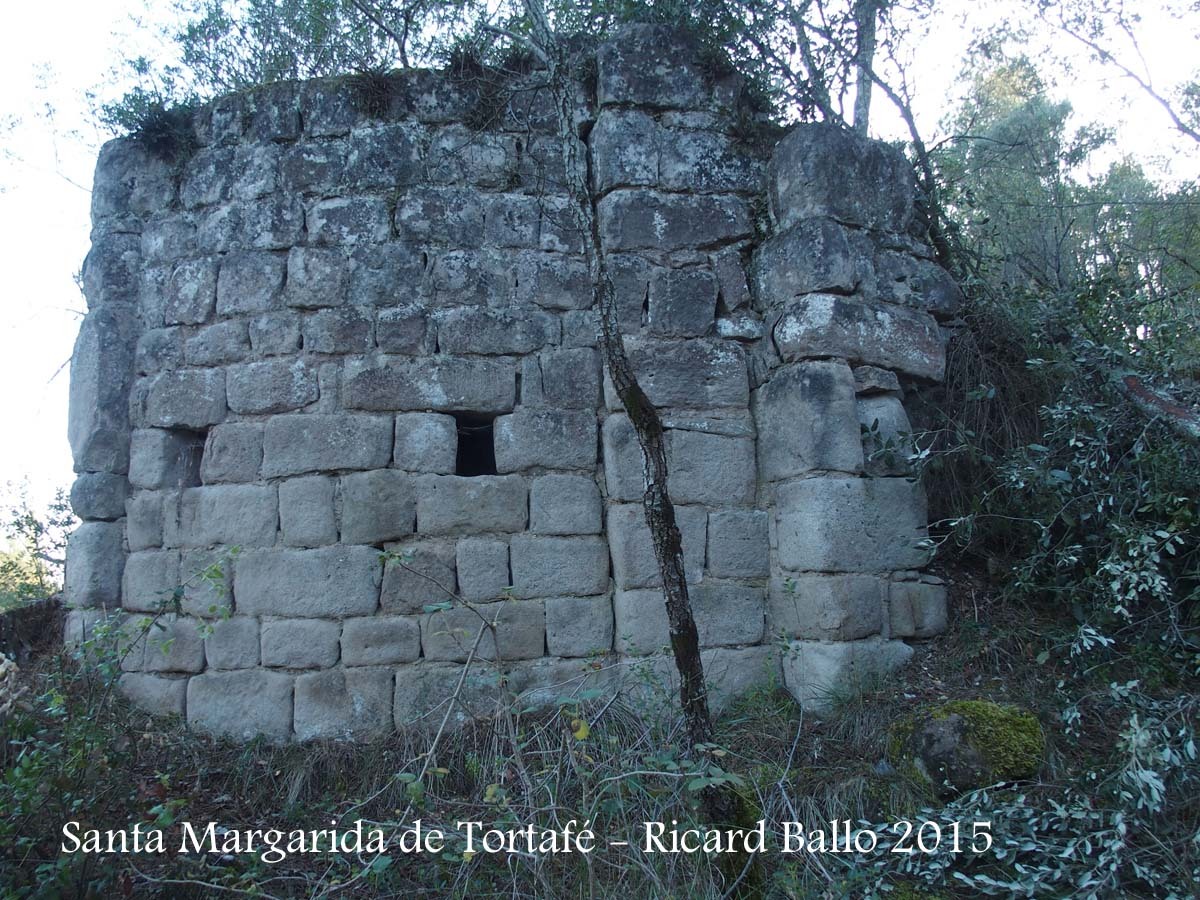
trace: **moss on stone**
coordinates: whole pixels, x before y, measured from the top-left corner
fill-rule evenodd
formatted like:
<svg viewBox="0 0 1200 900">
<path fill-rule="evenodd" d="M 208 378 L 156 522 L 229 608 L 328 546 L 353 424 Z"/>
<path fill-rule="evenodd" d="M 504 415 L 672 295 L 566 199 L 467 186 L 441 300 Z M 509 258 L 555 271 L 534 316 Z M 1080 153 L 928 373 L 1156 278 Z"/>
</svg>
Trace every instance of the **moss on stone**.
<svg viewBox="0 0 1200 900">
<path fill-rule="evenodd" d="M 1020 709 L 983 700 L 961 700 L 946 703 L 930 711 L 933 718 L 940 719 L 957 714 L 966 721 L 966 738 L 983 756 L 986 763 L 999 780 L 1009 781 L 1032 776 L 1040 766 L 1044 747 L 1044 734 L 1035 716 Z"/>
</svg>

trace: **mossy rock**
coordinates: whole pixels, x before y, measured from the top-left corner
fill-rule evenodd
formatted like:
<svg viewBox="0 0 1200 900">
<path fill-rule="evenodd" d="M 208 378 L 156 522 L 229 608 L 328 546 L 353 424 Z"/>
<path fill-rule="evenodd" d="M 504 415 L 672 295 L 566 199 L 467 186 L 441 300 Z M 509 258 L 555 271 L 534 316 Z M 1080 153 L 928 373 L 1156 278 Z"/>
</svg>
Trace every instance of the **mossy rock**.
<svg viewBox="0 0 1200 900">
<path fill-rule="evenodd" d="M 893 731 L 890 748 L 898 759 L 907 760 L 944 795 L 968 791 L 994 783 L 1018 780 L 1033 776 L 1041 765 L 1044 748 L 1044 734 L 1035 716 L 1024 710 L 983 700 L 950 701 L 924 711 L 898 724 Z"/>
</svg>

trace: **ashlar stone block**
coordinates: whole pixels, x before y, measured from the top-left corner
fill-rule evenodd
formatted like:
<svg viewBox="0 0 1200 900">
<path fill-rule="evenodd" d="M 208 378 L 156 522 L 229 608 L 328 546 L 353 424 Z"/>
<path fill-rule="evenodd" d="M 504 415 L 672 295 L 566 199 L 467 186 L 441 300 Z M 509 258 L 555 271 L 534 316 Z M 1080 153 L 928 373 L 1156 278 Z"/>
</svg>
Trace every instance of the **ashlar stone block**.
<svg viewBox="0 0 1200 900">
<path fill-rule="evenodd" d="M 889 623 L 892 637 L 929 638 L 945 632 L 948 622 L 947 591 L 944 585 L 930 577 L 919 581 L 893 581 L 888 588 Z"/>
<path fill-rule="evenodd" d="M 497 472 L 506 473 L 536 468 L 565 469 L 590 469 L 595 466 L 597 457 L 596 421 L 594 413 L 587 411 L 535 409 L 520 409 L 510 415 L 498 417 L 495 422 L 494 431 L 495 452 Z"/>
<path fill-rule="evenodd" d="M 870 638 L 865 640 L 848 642 L 792 641 L 781 659 L 784 683 L 788 690 L 806 710 L 819 714 L 827 712 L 837 698 L 853 694 L 905 666 L 913 656 L 914 650 L 902 641 Z"/>
<path fill-rule="evenodd" d="M 434 357 L 421 359 L 388 357 L 366 359 L 347 363 L 343 388 L 343 401 L 348 408 L 368 410 L 417 410 L 489 412 L 507 412 L 515 403 L 515 369 L 511 361 L 478 357 Z"/>
<path fill-rule="evenodd" d="M 261 653 L 263 666 L 295 669 L 312 668 L 329 668 L 339 660 L 341 623 L 324 619 L 265 619 L 261 625 Z"/>
<path fill-rule="evenodd" d="M 318 371 L 301 359 L 268 359 L 228 367 L 227 386 L 229 408 L 235 412 L 245 414 L 281 413 L 296 410 L 315 402 L 319 398 Z"/>
<path fill-rule="evenodd" d="M 411 475 L 392 469 L 381 469 L 342 476 L 340 481 L 341 499 L 341 538 L 343 542 L 357 544 L 375 544 L 402 538 L 412 533 L 415 525 L 415 494 Z"/>
<path fill-rule="evenodd" d="M 125 504 L 129 489 L 129 483 L 125 475 L 98 472 L 80 474 L 71 487 L 70 501 L 73 512 L 81 519 L 102 520 L 114 520 L 122 517 L 125 513 Z"/>
<path fill-rule="evenodd" d="M 498 599 L 510 585 L 509 564 L 509 549 L 507 541 L 486 537 L 469 537 L 458 540 L 456 552 L 459 592 L 464 599 L 471 601 L 484 601 Z"/>
<path fill-rule="evenodd" d="M 769 569 L 768 518 L 765 511 L 759 510 L 725 509 L 709 513 L 707 534 L 708 544 L 707 560 L 709 574 L 719 578 L 765 578 Z"/>
<path fill-rule="evenodd" d="M 881 633 L 887 584 L 872 575 L 781 572 L 772 576 L 768 601 L 768 630 L 774 636 L 820 640 L 852 641 Z"/>
<path fill-rule="evenodd" d="M 264 458 L 262 473 L 264 478 L 324 471 L 373 469 L 386 467 L 392 455 L 393 423 L 391 416 L 346 414 L 277 415 L 267 421 L 264 434 Z"/>
<path fill-rule="evenodd" d="M 522 598 L 548 597 L 566 595 L 588 596 L 603 593 L 609 587 L 609 570 L 607 544 L 602 536 L 582 536 L 564 537 L 521 534 L 512 538 L 510 550 L 514 595 Z"/>
<path fill-rule="evenodd" d="M 320 475 L 288 479 L 278 484 L 280 524 L 283 543 L 291 546 L 302 547 L 317 547 L 337 543 L 338 532 L 334 508 L 336 481 L 330 477 Z"/>
<path fill-rule="evenodd" d="M 528 493 L 524 479 L 515 475 L 473 477 L 424 475 L 417 479 L 417 531 L 424 534 L 502 532 L 516 532 L 525 530 L 528 515 Z"/>
<path fill-rule="evenodd" d="M 235 616 L 227 619 L 220 619 L 212 623 L 210 632 L 205 638 L 205 654 L 208 670 L 228 670 L 254 668 L 260 664 L 260 627 L 257 619 L 245 616 Z"/>
<path fill-rule="evenodd" d="M 164 545 L 171 547 L 203 548 L 221 544 L 248 547 L 269 546 L 274 544 L 278 517 L 275 485 L 234 485 L 230 484 L 188 488 L 178 493 L 174 502 L 164 505 Z"/>
<path fill-rule="evenodd" d="M 200 469 L 200 477 L 205 484 L 228 482 L 242 483 L 256 481 L 262 460 L 263 424 L 254 422 L 237 422 L 214 426 L 209 432 L 204 448 Z"/>
<path fill-rule="evenodd" d="M 115 608 L 119 605 L 125 557 L 123 545 L 123 522 L 83 522 L 68 538 L 66 553 L 65 582 L 66 603 L 68 607 L 88 607 Z"/>
<path fill-rule="evenodd" d="M 396 416 L 395 431 L 394 464 L 396 468 L 415 473 L 442 474 L 451 474 L 455 472 L 458 440 L 457 425 L 452 416 L 432 413 L 401 413 Z"/>
<path fill-rule="evenodd" d="M 453 601 L 457 587 L 454 545 L 448 542 L 417 542 L 397 545 L 388 548 L 398 557 L 388 561 L 384 570 L 381 598 L 381 606 L 384 612 L 402 614 L 424 613 L 425 607 Z"/>
<path fill-rule="evenodd" d="M 612 604 L 608 595 L 593 597 L 566 597 L 548 598 L 545 602 L 547 649 L 551 655 L 561 657 L 583 657 L 606 653 L 612 651 L 614 630 Z"/>
<path fill-rule="evenodd" d="M 593 477 L 582 475 L 547 475 L 532 480 L 530 490 L 530 530 L 537 534 L 555 535 L 598 534 L 602 528 L 602 504 L 599 489 Z"/>
<path fill-rule="evenodd" d="M 482 628 L 484 632 L 475 652 L 475 659 L 531 659 L 543 657 L 545 648 L 545 618 L 543 602 L 532 600 L 507 600 L 496 603 L 480 604 L 469 608 L 460 606 L 430 614 L 422 618 L 421 626 L 424 657 L 431 660 L 466 661 Z"/>
<path fill-rule="evenodd" d="M 339 738 L 365 740 L 380 736 L 392 730 L 393 674 L 391 669 L 377 668 L 334 668 L 319 672 L 302 674 L 296 677 L 294 725 L 296 739 L 303 740 Z"/>
<path fill-rule="evenodd" d="M 260 549 L 244 551 L 238 558 L 234 580 L 234 592 L 240 614 L 327 618 L 373 614 L 378 606 L 382 567 L 379 552 L 370 547 L 335 545 L 316 549 Z"/>
<path fill-rule="evenodd" d="M 790 571 L 846 572 L 881 572 L 919 568 L 928 562 L 926 501 L 920 484 L 897 478 L 821 478 L 791 482 L 776 488 L 776 526 L 779 564 Z"/>
<path fill-rule="evenodd" d="M 376 616 L 348 618 L 343 622 L 341 640 L 341 656 L 343 665 L 350 667 L 384 665 L 414 661 L 420 656 L 421 646 L 419 620 L 415 617 L 380 615 Z"/>
<path fill-rule="evenodd" d="M 289 739 L 292 734 L 293 690 L 294 677 L 280 672 L 255 668 L 223 672 L 207 671 L 188 680 L 186 708 L 189 726 L 217 735 L 247 740 L 259 734 L 278 741 Z"/>
</svg>

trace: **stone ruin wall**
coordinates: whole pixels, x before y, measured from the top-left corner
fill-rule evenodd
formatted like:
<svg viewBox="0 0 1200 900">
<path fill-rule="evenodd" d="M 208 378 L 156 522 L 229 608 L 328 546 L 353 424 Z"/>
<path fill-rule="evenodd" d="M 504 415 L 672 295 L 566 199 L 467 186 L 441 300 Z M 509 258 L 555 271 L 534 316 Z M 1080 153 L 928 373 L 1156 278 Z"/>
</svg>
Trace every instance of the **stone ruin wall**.
<svg viewBox="0 0 1200 900">
<path fill-rule="evenodd" d="M 536 703 L 589 686 L 665 701 L 675 692 L 664 605 L 641 504 L 642 466 L 631 426 L 603 377 L 581 241 L 571 227 L 548 95 L 531 75 L 500 103 L 443 74 L 413 71 L 394 78 L 385 109 L 366 114 L 352 79 L 277 86 L 214 101 L 194 119 L 199 149 L 178 165 L 157 160 L 130 138 L 110 142 L 100 154 L 93 196 L 93 248 L 83 268 L 88 310 L 72 357 L 70 437 L 78 477 L 71 498 L 83 523 L 69 540 L 67 640 L 78 641 L 107 616 L 141 621 L 186 585 L 177 609 L 126 654 L 122 687 L 139 704 L 214 733 L 295 738 L 365 736 L 440 717 L 480 625 L 466 607 L 425 610 L 448 599 L 436 581 L 499 618 L 478 653 L 501 660 L 469 676 L 455 719 L 485 710 L 498 678 Z M 800 126 L 765 153 L 746 143 L 736 77 L 713 78 L 681 36 L 643 26 L 597 51 L 595 85 L 580 87 L 579 116 L 632 363 L 668 429 L 671 483 L 714 706 L 776 673 L 801 702 L 819 708 L 832 688 L 901 666 L 913 652 L 904 639 L 928 637 L 945 626 L 945 589 L 922 572 L 926 518 L 922 488 L 905 477 L 903 389 L 941 378 L 944 343 L 938 320 L 953 312 L 959 291 L 914 235 L 914 178 L 899 152 L 826 126 Z M 195 576 L 220 561 L 226 591 Z"/>
</svg>

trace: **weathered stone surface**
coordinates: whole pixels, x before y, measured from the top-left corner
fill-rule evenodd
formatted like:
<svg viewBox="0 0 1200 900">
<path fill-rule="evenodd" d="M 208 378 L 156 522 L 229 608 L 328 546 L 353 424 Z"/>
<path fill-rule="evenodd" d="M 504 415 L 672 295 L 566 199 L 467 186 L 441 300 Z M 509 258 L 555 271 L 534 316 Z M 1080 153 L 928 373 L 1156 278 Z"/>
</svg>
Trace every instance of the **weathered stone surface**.
<svg viewBox="0 0 1200 900">
<path fill-rule="evenodd" d="M 612 553 L 613 575 L 619 589 L 659 586 L 661 581 L 649 528 L 646 524 L 642 507 L 634 504 L 617 504 L 609 506 L 607 527 Z M 707 513 L 702 508 L 677 506 L 674 511 L 681 534 L 685 572 L 689 582 L 697 582 L 703 575 L 707 520 Z"/>
<path fill-rule="evenodd" d="M 394 463 L 397 468 L 410 472 L 436 474 L 453 474 L 455 470 L 458 438 L 456 421 L 451 416 L 431 413 L 403 413 L 396 416 L 395 431 Z"/>
<path fill-rule="evenodd" d="M 91 201 L 91 212 L 94 221 L 133 215 L 139 216 L 165 209 L 176 196 L 174 172 L 168 164 L 155 158 L 142 144 L 131 136 L 109 141 L 100 149 Z"/>
<path fill-rule="evenodd" d="M 321 310 L 305 318 L 303 325 L 303 345 L 305 350 L 313 353 L 330 354 L 360 353 L 371 350 L 374 346 L 372 318 L 367 311 L 357 307 L 347 306 Z"/>
<path fill-rule="evenodd" d="M 754 445 L 752 440 L 689 430 L 671 429 L 667 433 L 672 500 L 681 503 L 701 503 L 714 506 L 725 504 L 748 504 L 754 501 L 756 483 Z"/>
<path fill-rule="evenodd" d="M 218 260 L 211 258 L 184 261 L 174 268 L 167 283 L 164 310 L 164 323 L 168 325 L 183 324 L 202 324 L 210 320 L 215 309 L 218 272 Z"/>
<path fill-rule="evenodd" d="M 545 604 L 547 649 L 551 655 L 563 657 L 582 657 L 611 652 L 614 630 L 612 604 L 608 595 L 594 597 L 560 597 L 546 599 Z"/>
<path fill-rule="evenodd" d="M 139 429 L 132 432 L 130 443 L 129 481 L 134 488 L 156 489 L 184 487 L 198 483 L 203 450 L 199 434 L 187 431 L 160 429 Z"/>
<path fill-rule="evenodd" d="M 768 630 L 772 636 L 841 641 L 855 640 L 878 634 L 882 629 L 887 584 L 875 576 L 784 572 L 775 574 L 771 581 L 767 610 Z"/>
<path fill-rule="evenodd" d="M 754 393 L 753 409 L 758 432 L 758 457 L 760 476 L 764 481 L 775 481 L 816 470 L 859 472 L 863 469 L 863 451 L 852 377 L 849 367 L 840 361 L 812 361 L 775 370 L 768 382 Z"/>
<path fill-rule="evenodd" d="M 155 374 L 161 371 L 180 367 L 183 363 L 183 328 L 175 326 L 168 328 L 156 328 L 144 331 L 138 339 L 135 350 L 134 371 L 140 375 Z"/>
<path fill-rule="evenodd" d="M 535 252 L 520 252 L 517 256 L 515 289 L 512 296 L 519 307 L 532 305 L 553 310 L 578 310 L 585 309 L 592 305 L 591 284 L 585 263 L 575 257 Z"/>
<path fill-rule="evenodd" d="M 337 738 L 372 739 L 392 730 L 393 670 L 380 668 L 336 668 L 321 672 L 300 674 L 296 679 L 294 727 L 296 738 L 302 740 Z"/>
<path fill-rule="evenodd" d="M 601 105 L 626 104 L 662 108 L 694 109 L 706 106 L 710 99 L 704 76 L 693 61 L 697 58 L 695 46 L 678 31 L 666 25 L 628 25 L 615 39 L 602 45 L 597 56 L 598 78 L 598 99 Z"/>
<path fill-rule="evenodd" d="M 236 616 L 218 620 L 213 623 L 211 632 L 205 639 L 205 655 L 209 669 L 226 670 L 252 668 L 259 665 L 260 657 L 260 627 L 257 619 L 244 616 Z"/>
<path fill-rule="evenodd" d="M 349 667 L 381 665 L 414 661 L 419 657 L 421 648 L 419 620 L 415 617 L 381 616 L 347 618 L 342 625 L 341 646 L 342 664 Z"/>
<path fill-rule="evenodd" d="M 469 601 L 482 601 L 498 599 L 510 585 L 509 566 L 509 551 L 507 541 L 481 537 L 468 537 L 458 541 L 456 551 L 459 590 L 460 596 Z"/>
<path fill-rule="evenodd" d="M 497 194 L 486 198 L 483 240 L 486 245 L 502 248 L 534 249 L 539 247 L 539 239 L 541 215 L 541 198 L 517 194 Z"/>
<path fill-rule="evenodd" d="M 382 569 L 379 552 L 369 547 L 336 545 L 317 549 L 261 549 L 244 551 L 238 559 L 234 582 L 239 612 L 248 615 L 271 615 L 324 618 L 374 614 L 378 603 Z"/>
<path fill-rule="evenodd" d="M 189 617 L 166 614 L 156 618 L 143 637 L 144 653 L 142 660 L 142 670 L 149 672 L 176 672 L 197 673 L 203 671 L 205 665 L 204 640 L 199 621 Z"/>
<path fill-rule="evenodd" d="M 434 134 L 430 143 L 427 160 L 429 179 L 435 183 L 448 184 L 468 184 L 486 188 L 503 188 L 512 182 L 516 175 L 515 136 L 475 131 L 463 125 L 454 124 L 438 129 Z"/>
<path fill-rule="evenodd" d="M 434 346 L 433 331 L 429 318 L 424 309 L 418 306 L 406 306 L 381 310 L 378 314 L 376 324 L 376 342 L 379 349 L 386 353 L 395 353 L 413 355 L 420 355 L 430 352 Z"/>
<path fill-rule="evenodd" d="M 671 129 L 665 130 L 660 140 L 659 183 L 664 189 L 681 191 L 759 193 L 764 185 L 765 161 L 752 154 L 733 137 L 713 130 Z"/>
<path fill-rule="evenodd" d="M 232 252 L 222 259 L 216 284 L 216 310 L 219 316 L 228 316 L 251 313 L 264 313 L 276 308 L 282 303 L 286 260 L 282 254 L 256 251 Z"/>
<path fill-rule="evenodd" d="M 781 661 L 785 686 L 805 709 L 817 713 L 826 712 L 837 698 L 851 695 L 903 667 L 911 658 L 914 651 L 902 641 L 891 641 L 874 638 L 861 641 L 843 642 L 791 641 Z"/>
<path fill-rule="evenodd" d="M 306 214 L 306 223 L 310 239 L 317 244 L 340 246 L 359 243 L 382 243 L 391 236 L 391 209 L 385 199 L 376 197 L 343 197 L 318 201 L 309 207 Z"/>
<path fill-rule="evenodd" d="M 232 611 L 231 585 L 233 580 L 234 552 L 225 548 L 183 550 L 180 554 L 180 581 L 184 589 L 180 610 L 189 615 L 218 619 L 230 615 Z"/>
<path fill-rule="evenodd" d="M 641 189 L 615 190 L 603 198 L 598 205 L 598 222 L 603 245 L 607 251 L 703 249 L 714 248 L 752 235 L 753 227 L 747 203 L 740 198 L 724 195 L 665 194 Z"/>
<path fill-rule="evenodd" d="M 476 247 L 482 243 L 484 222 L 484 207 L 477 192 L 459 187 L 430 187 L 414 187 L 400 198 L 395 212 L 395 229 L 401 237 L 416 242 L 428 242 L 466 247 Z"/>
<path fill-rule="evenodd" d="M 76 471 L 124 473 L 129 465 L 129 429 L 128 396 L 133 377 L 137 325 L 133 307 L 111 304 L 94 309 L 84 318 L 72 352 L 68 424 L 68 436 Z"/>
<path fill-rule="evenodd" d="M 654 405 L 660 407 L 703 409 L 747 406 L 749 398 L 749 388 L 745 355 L 741 348 L 722 341 L 698 340 L 668 341 L 631 339 L 626 339 L 629 359 L 641 386 Z M 605 383 L 606 402 L 609 409 L 616 410 L 623 408 L 606 376 Z"/>
<path fill-rule="evenodd" d="M 593 159 L 592 169 L 593 187 L 602 194 L 613 188 L 639 186 L 653 187 L 657 184 L 659 167 L 659 144 L 658 127 L 653 118 L 642 110 L 604 109 L 600 114 L 589 136 Z"/>
<path fill-rule="evenodd" d="M 322 619 L 266 619 L 261 624 L 261 653 L 263 666 L 290 668 L 327 668 L 338 662 L 341 627 L 341 623 Z"/>
<path fill-rule="evenodd" d="M 455 695 L 455 689 L 462 674 L 462 667 L 456 663 L 423 661 L 399 667 L 396 671 L 393 715 L 396 728 L 419 728 L 436 731 L 445 719 L 449 727 L 457 728 L 476 718 L 484 718 L 493 713 L 502 694 L 496 677 L 482 667 L 471 668 L 465 677 L 462 691 Z"/>
<path fill-rule="evenodd" d="M 888 588 L 888 613 L 892 637 L 905 637 L 928 638 L 944 632 L 948 625 L 947 592 L 944 585 L 931 579 L 919 581 L 893 581 Z"/>
<path fill-rule="evenodd" d="M 285 300 L 288 306 L 304 308 L 316 308 L 342 305 L 346 301 L 347 285 L 347 260 L 342 252 L 336 249 L 294 247 L 289 253 L 287 265 L 287 278 Z"/>
<path fill-rule="evenodd" d="M 765 578 L 768 574 L 769 555 L 767 514 L 761 510 L 748 510 L 732 509 L 714 511 L 709 514 L 707 536 L 708 541 L 707 556 L 709 574 L 719 578 Z"/>
<path fill-rule="evenodd" d="M 857 395 L 864 396 L 882 393 L 899 393 L 901 388 L 898 378 L 893 372 L 873 366 L 858 366 L 853 369 L 855 391 Z"/>
<path fill-rule="evenodd" d="M 414 489 L 411 476 L 392 469 L 380 470 L 352 474 L 341 477 L 341 538 L 345 543 L 372 544 L 399 539 L 412 533 L 415 525 L 415 504 Z"/>
<path fill-rule="evenodd" d="M 935 262 L 905 253 L 881 249 L 874 256 L 874 280 L 869 286 L 868 294 L 879 300 L 925 310 L 941 316 L 949 316 L 957 312 L 963 301 L 963 293 L 951 274 Z"/>
<path fill-rule="evenodd" d="M 164 545 L 171 547 L 201 548 L 221 544 L 249 547 L 271 546 L 275 541 L 277 518 L 277 501 L 275 485 L 228 484 L 188 488 L 175 495 L 174 501 L 164 504 Z"/>
<path fill-rule="evenodd" d="M 335 479 L 324 476 L 309 476 L 282 481 L 278 485 L 280 525 L 283 544 L 300 547 L 316 547 L 336 543 L 338 539 L 338 533 L 334 510 Z"/>
<path fill-rule="evenodd" d="M 293 353 L 300 348 L 301 334 L 301 319 L 295 312 L 281 311 L 262 315 L 249 321 L 248 330 L 251 346 L 255 353 L 266 356 L 273 356 Z"/>
<path fill-rule="evenodd" d="M 512 293 L 512 268 L 509 254 L 502 255 L 493 251 L 451 250 L 437 253 L 429 265 L 425 281 L 427 292 L 436 306 L 506 305 Z"/>
<path fill-rule="evenodd" d="M 471 652 L 481 627 L 485 630 L 475 653 L 477 659 L 529 659 L 542 657 L 545 647 L 544 608 L 542 602 L 533 600 L 507 600 L 496 603 L 480 604 L 473 608 L 457 607 L 427 615 L 421 619 L 422 645 L 425 658 L 432 660 L 446 660 L 465 661 Z M 484 624 L 494 622 L 494 628 Z"/>
<path fill-rule="evenodd" d="M 421 290 L 428 266 L 428 252 L 420 246 L 395 241 L 382 244 L 368 244 L 355 247 L 350 253 L 347 298 L 351 305 L 366 307 L 382 307 L 400 304 L 409 305 L 427 300 Z"/>
<path fill-rule="evenodd" d="M 539 534 L 557 535 L 596 534 L 602 530 L 602 505 L 599 490 L 593 477 L 578 475 L 548 475 L 532 480 L 530 490 L 530 531 Z"/>
<path fill-rule="evenodd" d="M 764 620 L 763 589 L 729 582 L 706 581 L 690 590 L 688 594 L 702 647 L 759 643 L 763 638 Z M 613 602 L 615 621 L 615 646 L 618 652 L 634 655 L 645 655 L 670 646 L 669 627 L 664 597 L 660 590 L 617 590 Z"/>
<path fill-rule="evenodd" d="M 771 237 L 756 250 L 754 260 L 754 274 L 759 307 L 765 309 L 781 306 L 797 297 L 816 292 L 852 293 L 866 279 L 871 277 L 870 261 L 855 253 L 843 227 L 829 218 L 803 220 Z"/>
<path fill-rule="evenodd" d="M 922 567 L 930 555 L 923 543 L 926 539 L 926 507 L 924 493 L 919 484 L 898 478 L 813 478 L 779 486 L 776 490 L 776 523 L 779 564 L 791 571 L 858 572 L 878 572 Z"/>
<path fill-rule="evenodd" d="M 126 502 L 126 541 L 130 551 L 135 551 L 160 546 L 162 538 L 162 494 L 151 492 L 139 492 L 132 495 Z"/>
<path fill-rule="evenodd" d="M 96 236 L 92 246 L 83 263 L 81 271 L 82 285 L 89 310 L 108 303 L 136 303 L 139 281 L 139 270 L 142 262 L 141 243 L 137 235 L 121 233 L 103 233 Z"/>
<path fill-rule="evenodd" d="M 161 716 L 172 715 L 180 716 L 184 715 L 187 678 L 172 678 L 164 676 L 138 672 L 123 672 L 118 683 L 119 691 L 135 705 L 153 715 Z"/>
<path fill-rule="evenodd" d="M 260 668 L 225 672 L 206 672 L 188 680 L 186 707 L 189 725 L 217 735 L 246 739 L 259 735 L 278 740 L 290 738 L 292 730 L 293 692 L 293 676 Z"/>
<path fill-rule="evenodd" d="M 548 707 L 560 708 L 564 703 L 576 698 L 611 696 L 619 686 L 622 668 L 616 662 L 597 658 L 581 659 L 559 659 L 551 657 L 535 660 L 516 662 L 506 667 L 506 679 L 509 690 L 516 694 L 516 707 L 521 710 Z"/>
<path fill-rule="evenodd" d="M 802 219 L 826 215 L 845 224 L 903 233 L 913 224 L 916 189 L 914 171 L 898 150 L 831 124 L 800 124 L 776 145 L 769 169 L 769 188 L 773 212 L 780 228 L 785 228 Z"/>
<path fill-rule="evenodd" d="M 527 353 L 559 340 L 559 327 L 557 319 L 550 314 L 539 310 L 497 309 L 482 307 L 450 310 L 440 317 L 438 329 L 438 344 L 441 352 L 455 354 L 460 353 L 502 355 Z"/>
<path fill-rule="evenodd" d="M 280 413 L 298 409 L 315 402 L 319 395 L 317 371 L 302 360 L 272 359 L 229 367 L 227 379 L 228 401 L 231 411 L 244 414 Z"/>
<path fill-rule="evenodd" d="M 263 424 L 254 422 L 240 422 L 217 425 L 210 430 L 204 448 L 199 474 L 205 484 L 225 482 L 249 482 L 257 479 L 262 460 Z"/>
<path fill-rule="evenodd" d="M 525 481 L 517 475 L 468 477 L 425 475 L 417 479 L 417 531 L 425 534 L 444 533 L 516 532 L 526 528 L 528 500 Z"/>
<path fill-rule="evenodd" d="M 195 226 L 187 217 L 169 215 L 149 221 L 144 224 L 140 242 L 140 258 L 135 261 L 127 255 L 124 260 L 137 264 L 142 261 L 169 264 L 196 253 Z M 121 286 L 120 276 L 122 259 L 110 259 L 100 262 L 105 269 L 99 278 Z M 89 293 L 88 283 L 90 273 L 94 278 L 98 273 L 94 269 L 89 273 L 92 264 L 90 252 L 89 257 L 85 259 L 83 275 L 84 291 L 88 297 L 90 305 L 95 305 L 95 300 Z M 119 236 L 125 240 L 137 242 L 137 235 L 104 235 L 115 239 Z M 129 274 L 131 270 L 125 269 L 125 273 Z"/>
<path fill-rule="evenodd" d="M 929 381 L 941 381 L 945 365 L 945 343 L 937 324 L 928 314 L 898 306 L 827 294 L 811 294 L 791 302 L 772 328 L 772 337 L 784 361 L 831 356 L 890 369 Z"/>
<path fill-rule="evenodd" d="M 119 522 L 84 522 L 69 536 L 66 551 L 65 584 L 66 605 L 70 607 L 91 607 L 114 608 L 119 605 L 125 556 L 122 544 L 123 524 Z"/>
<path fill-rule="evenodd" d="M 389 549 L 399 557 L 388 561 L 384 573 L 380 598 L 382 611 L 391 613 L 411 614 L 424 612 L 426 606 L 446 603 L 454 599 L 457 586 L 455 567 L 455 549 L 452 543 L 419 542 L 396 545 Z"/>
<path fill-rule="evenodd" d="M 264 457 L 262 476 L 271 477 L 325 471 L 369 469 L 386 467 L 391 457 L 393 424 L 391 417 L 352 414 L 320 415 L 278 415 L 268 420 L 264 434 Z"/>
<path fill-rule="evenodd" d="M 702 336 L 712 328 L 715 315 L 718 289 L 716 280 L 711 272 L 703 268 L 655 269 L 649 284 L 648 326 L 653 333 L 670 336 Z"/>
<path fill-rule="evenodd" d="M 437 357 L 421 359 L 382 357 L 352 362 L 347 365 L 343 390 L 343 401 L 348 408 L 370 410 L 411 410 L 468 411 L 479 413 L 507 412 L 515 403 L 515 371 L 511 361 L 472 357 Z"/>
<path fill-rule="evenodd" d="M 188 365 L 207 366 L 214 366 L 242 360 L 248 354 L 250 347 L 246 322 L 238 321 L 227 321 L 204 327 L 184 342 L 183 353 L 184 360 Z"/>
<path fill-rule="evenodd" d="M 589 347 L 546 351 L 536 356 L 527 357 L 522 364 L 521 399 L 522 405 L 572 409 L 595 409 L 599 404 L 601 388 L 601 372 L 599 355 Z"/>
<path fill-rule="evenodd" d="M 512 537 L 510 549 L 514 596 L 527 598 L 560 596 L 565 594 L 586 596 L 602 593 L 608 588 L 609 572 L 607 545 L 603 538 L 596 536 L 557 537 L 523 534 Z"/>
<path fill-rule="evenodd" d="M 125 515 L 125 503 L 129 490 L 129 483 L 125 476 L 99 472 L 93 473 L 89 472 L 78 476 L 72 486 L 70 494 L 70 501 L 73 512 L 81 519 L 108 520 L 115 520 Z"/>
<path fill-rule="evenodd" d="M 220 369 L 183 369 L 159 373 L 148 381 L 141 424 L 153 427 L 199 429 L 222 421 L 226 414 L 225 372 Z"/>
<path fill-rule="evenodd" d="M 878 476 L 908 474 L 911 470 L 909 459 L 916 449 L 912 438 L 912 426 L 898 397 L 887 395 L 874 395 L 859 398 L 857 402 L 858 415 L 861 427 L 866 470 L 867 474 Z"/>
<path fill-rule="evenodd" d="M 597 455 L 596 424 L 594 413 L 588 411 L 527 409 L 520 409 L 510 415 L 500 416 L 495 420 L 494 435 L 496 466 L 499 474 L 535 468 L 570 469 L 590 469 L 595 466 Z"/>
<path fill-rule="evenodd" d="M 149 550 L 130 553 L 125 562 L 122 584 L 122 607 L 128 611 L 153 613 L 171 609 L 175 590 L 181 587 L 179 552 L 175 550 Z"/>
<path fill-rule="evenodd" d="M 732 312 L 743 308 L 749 304 L 751 296 L 747 282 L 746 273 L 741 254 L 738 250 L 730 248 L 710 254 L 710 262 L 718 283 L 718 298 L 721 310 Z"/>
</svg>

